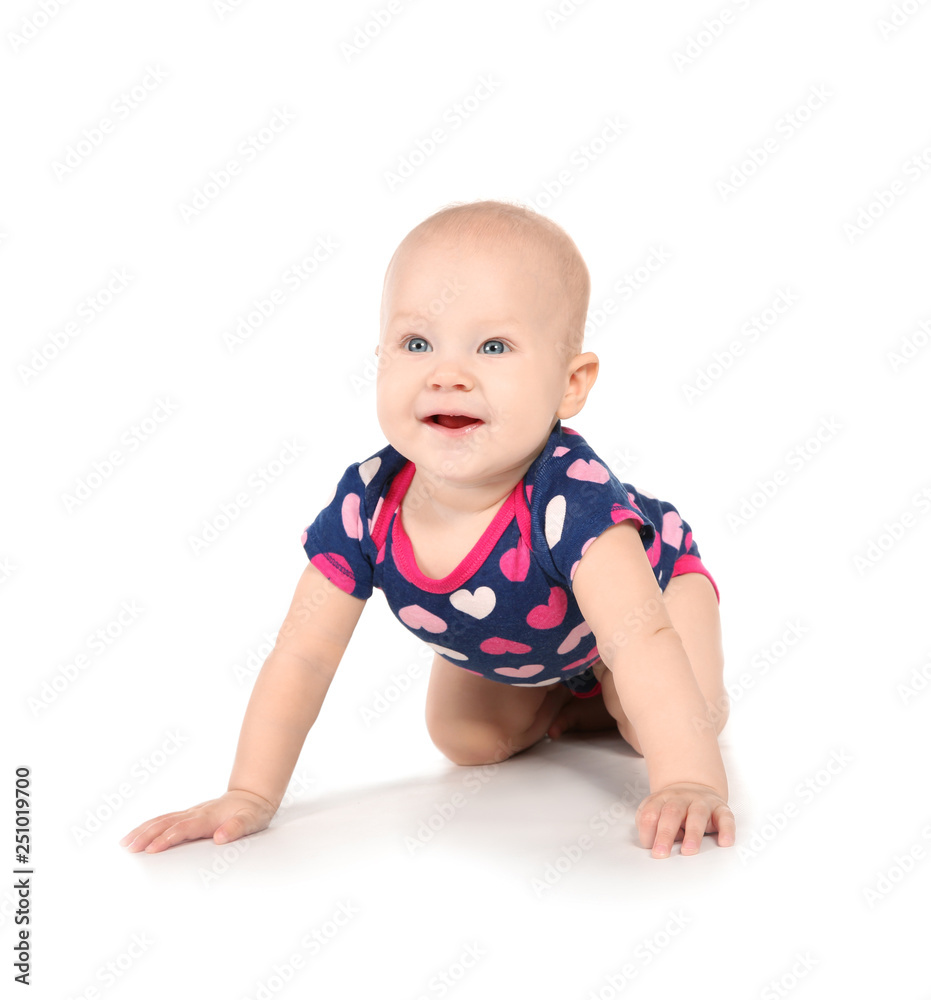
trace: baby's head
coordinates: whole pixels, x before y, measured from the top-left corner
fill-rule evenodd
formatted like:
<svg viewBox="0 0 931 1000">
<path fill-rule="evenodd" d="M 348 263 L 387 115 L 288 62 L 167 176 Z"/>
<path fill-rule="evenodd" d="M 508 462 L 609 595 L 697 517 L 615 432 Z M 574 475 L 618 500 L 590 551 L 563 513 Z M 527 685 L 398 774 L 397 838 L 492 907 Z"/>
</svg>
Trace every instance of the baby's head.
<svg viewBox="0 0 931 1000">
<path fill-rule="evenodd" d="M 441 243 L 460 247 L 462 253 L 484 252 L 501 261 L 510 256 L 537 283 L 540 290 L 548 293 L 555 308 L 552 330 L 556 335 L 556 348 L 566 362 L 581 352 L 590 294 L 589 272 L 576 245 L 564 230 L 553 221 L 525 207 L 499 200 L 454 204 L 438 211 L 411 230 L 398 246 L 387 267 L 383 289 L 380 335 L 384 338 L 393 281 L 409 267 L 423 267 L 416 251 Z M 430 304 L 432 315 L 443 311 L 450 297 L 448 293 Z"/>
<path fill-rule="evenodd" d="M 504 202 L 484 201 L 446 207 L 415 227 L 396 249 L 386 271 L 381 308 L 378 378 L 378 416 L 384 433 L 395 448 L 418 465 L 454 460 L 454 472 L 473 482 L 475 477 L 525 467 L 542 448 L 556 421 L 579 412 L 597 373 L 597 357 L 580 353 L 590 294 L 589 272 L 574 242 L 556 223 L 528 209 Z M 476 453 L 480 451 L 487 461 L 478 463 Z"/>
</svg>

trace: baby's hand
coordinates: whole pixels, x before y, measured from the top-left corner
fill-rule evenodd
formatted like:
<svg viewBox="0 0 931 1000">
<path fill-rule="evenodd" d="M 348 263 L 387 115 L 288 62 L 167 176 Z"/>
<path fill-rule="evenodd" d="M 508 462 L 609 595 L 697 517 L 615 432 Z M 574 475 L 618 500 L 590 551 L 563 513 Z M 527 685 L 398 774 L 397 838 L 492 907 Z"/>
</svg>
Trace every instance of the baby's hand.
<svg viewBox="0 0 931 1000">
<path fill-rule="evenodd" d="M 180 843 L 211 837 L 216 844 L 225 844 L 266 828 L 269 824 L 276 810 L 271 803 L 253 792 L 235 790 L 181 812 L 165 814 L 141 824 L 119 841 L 132 852 L 156 853 Z"/>
<path fill-rule="evenodd" d="M 649 795 L 641 802 L 635 817 L 642 847 L 651 847 L 653 858 L 664 858 L 670 856 L 672 845 L 682 833 L 681 855 L 697 854 L 704 834 L 718 831 L 718 846 L 732 846 L 735 839 L 735 818 L 725 800 L 710 786 L 690 783 L 677 783 L 663 788 Z"/>
</svg>

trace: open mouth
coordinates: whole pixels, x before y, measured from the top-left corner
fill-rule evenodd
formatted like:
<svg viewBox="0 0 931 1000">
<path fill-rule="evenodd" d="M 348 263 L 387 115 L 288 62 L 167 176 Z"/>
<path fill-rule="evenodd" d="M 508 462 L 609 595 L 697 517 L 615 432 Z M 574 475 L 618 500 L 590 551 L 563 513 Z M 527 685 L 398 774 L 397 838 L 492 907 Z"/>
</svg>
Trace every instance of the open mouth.
<svg viewBox="0 0 931 1000">
<path fill-rule="evenodd" d="M 477 418 L 466 415 L 435 414 L 427 418 L 428 422 L 434 423 L 449 429 L 459 429 L 467 426 L 479 424 L 483 422 Z"/>
</svg>

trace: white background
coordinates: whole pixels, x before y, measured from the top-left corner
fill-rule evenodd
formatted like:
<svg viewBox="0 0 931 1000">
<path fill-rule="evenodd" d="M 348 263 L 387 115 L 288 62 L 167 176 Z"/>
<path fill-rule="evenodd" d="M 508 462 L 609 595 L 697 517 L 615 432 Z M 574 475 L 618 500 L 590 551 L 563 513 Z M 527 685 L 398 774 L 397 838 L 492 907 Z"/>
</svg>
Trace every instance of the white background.
<svg viewBox="0 0 931 1000">
<path fill-rule="evenodd" d="M 684 989 L 727 996 L 926 995 L 924 914 L 931 869 L 925 771 L 931 715 L 928 589 L 929 272 L 931 16 L 918 2 L 588 3 L 558 19 L 555 2 L 394 3 L 379 27 L 372 4 L 225 3 L 16 2 L 4 6 L 2 54 L 2 341 L 3 513 L 0 538 L 7 797 L 3 865 L 13 872 L 13 768 L 33 769 L 33 996 L 62 997 L 444 996 L 671 996 Z M 645 764 L 609 735 L 544 743 L 489 773 L 456 768 L 431 745 L 423 719 L 428 659 L 374 594 L 304 749 L 287 807 L 241 851 L 200 841 L 156 856 L 129 855 L 116 842 L 139 821 L 222 793 L 251 684 L 306 562 L 299 540 L 346 466 L 381 449 L 371 369 L 384 267 L 404 233 L 447 202 L 500 197 L 538 207 L 571 233 L 592 271 L 591 337 L 602 371 L 585 411 L 570 422 L 624 479 L 678 505 L 719 585 L 733 715 L 721 737 L 739 843 L 726 851 L 708 836 L 698 857 L 655 861 L 636 843 L 633 814 Z M 244 491 L 249 505 L 197 554 L 191 541 Z M 0 888 L 5 977 L 12 979 L 13 890 Z M 334 247 L 297 288 L 284 277 L 324 240 Z M 793 302 L 753 339 L 744 331 L 782 293 Z M 293 119 L 254 155 L 240 145 L 286 117 Z M 249 336 L 231 349 L 228 335 L 253 313 Z M 668 260 L 635 278 L 657 247 Z M 270 316 L 252 312 L 278 290 Z M 588 833 L 573 864 L 564 851 Z M 618 801 L 613 826 L 597 818 Z M 212 186 L 233 159 L 239 172 Z"/>
</svg>

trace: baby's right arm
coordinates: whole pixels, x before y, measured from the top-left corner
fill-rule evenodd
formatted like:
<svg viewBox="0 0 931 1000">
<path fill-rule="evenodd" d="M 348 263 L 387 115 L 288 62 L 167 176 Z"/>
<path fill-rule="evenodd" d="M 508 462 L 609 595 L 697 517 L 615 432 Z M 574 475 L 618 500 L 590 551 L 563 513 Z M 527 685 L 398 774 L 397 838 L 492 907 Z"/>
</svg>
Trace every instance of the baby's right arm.
<svg viewBox="0 0 931 1000">
<path fill-rule="evenodd" d="M 228 789 L 224 795 L 181 812 L 165 814 L 139 825 L 119 842 L 133 851 L 155 853 L 182 842 L 211 837 L 220 845 L 266 828 L 284 795 L 307 734 L 316 719 L 329 686 L 366 602 L 351 596 L 331 584 L 317 568 L 308 563 L 299 581 L 292 602 L 273 649 L 259 673 L 246 711 Z"/>
</svg>

